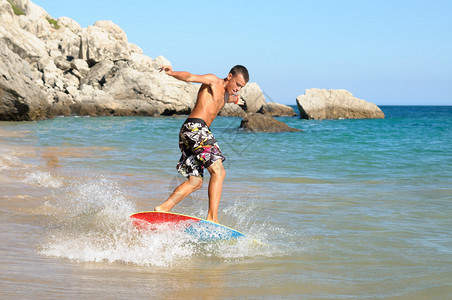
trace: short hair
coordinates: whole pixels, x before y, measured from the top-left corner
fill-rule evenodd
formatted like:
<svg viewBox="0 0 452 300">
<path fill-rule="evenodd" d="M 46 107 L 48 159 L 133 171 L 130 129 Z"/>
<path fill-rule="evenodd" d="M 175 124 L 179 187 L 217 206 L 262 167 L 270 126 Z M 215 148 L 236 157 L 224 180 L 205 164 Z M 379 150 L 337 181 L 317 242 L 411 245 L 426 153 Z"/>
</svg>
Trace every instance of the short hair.
<svg viewBox="0 0 452 300">
<path fill-rule="evenodd" d="M 249 74 L 247 68 L 241 65 L 236 65 L 231 69 L 229 73 L 230 73 L 234 76 L 241 74 L 246 82 L 250 81 L 249 80 Z"/>
</svg>

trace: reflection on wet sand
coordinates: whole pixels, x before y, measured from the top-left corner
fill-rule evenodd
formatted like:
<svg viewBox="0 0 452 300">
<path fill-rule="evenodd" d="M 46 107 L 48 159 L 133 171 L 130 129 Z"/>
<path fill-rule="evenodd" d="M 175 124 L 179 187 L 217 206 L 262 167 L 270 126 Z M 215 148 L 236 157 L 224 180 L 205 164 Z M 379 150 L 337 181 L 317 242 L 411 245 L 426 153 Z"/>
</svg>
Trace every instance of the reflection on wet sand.
<svg viewBox="0 0 452 300">
<path fill-rule="evenodd" d="M 8 130 L 0 129 L 0 138 L 3 137 L 13 138 L 24 137 L 30 133 L 30 131 L 26 131 L 22 130 L 20 131 Z"/>
<path fill-rule="evenodd" d="M 111 147 L 45 147 L 41 156 L 46 162 L 46 166 L 50 168 L 57 168 L 61 167 L 61 162 L 59 161 L 63 158 L 79 158 L 98 157 L 102 157 L 107 155 L 98 152 L 112 151 L 115 148 Z"/>
</svg>

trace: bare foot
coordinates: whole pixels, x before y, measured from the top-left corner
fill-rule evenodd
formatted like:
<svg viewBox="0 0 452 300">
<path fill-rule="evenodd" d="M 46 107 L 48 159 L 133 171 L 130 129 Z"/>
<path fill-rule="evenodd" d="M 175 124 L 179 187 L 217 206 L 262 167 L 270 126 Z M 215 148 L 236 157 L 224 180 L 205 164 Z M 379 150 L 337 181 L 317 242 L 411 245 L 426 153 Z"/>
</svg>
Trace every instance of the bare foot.
<svg viewBox="0 0 452 300">
<path fill-rule="evenodd" d="M 207 219 L 206 220 L 211 222 L 219 224 L 218 220 L 216 217 L 215 219 L 207 217 Z"/>
<path fill-rule="evenodd" d="M 168 212 L 171 210 L 167 210 L 162 206 L 164 205 L 158 205 L 160 206 L 156 206 L 154 209 L 155 212 Z"/>
</svg>

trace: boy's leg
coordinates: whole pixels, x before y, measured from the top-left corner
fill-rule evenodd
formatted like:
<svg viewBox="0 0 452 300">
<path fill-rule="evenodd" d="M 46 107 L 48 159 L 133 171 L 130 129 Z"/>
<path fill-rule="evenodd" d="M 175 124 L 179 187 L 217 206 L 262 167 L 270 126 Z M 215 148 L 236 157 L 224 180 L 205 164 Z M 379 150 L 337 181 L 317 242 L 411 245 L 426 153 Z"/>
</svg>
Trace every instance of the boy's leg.
<svg viewBox="0 0 452 300">
<path fill-rule="evenodd" d="M 209 183 L 208 191 L 209 203 L 209 209 L 208 213 L 207 220 L 212 221 L 218 223 L 218 215 L 217 217 L 222 191 L 222 187 L 223 183 L 226 173 L 223 166 L 221 159 L 216 161 L 210 166 L 206 169 L 209 171 L 211 177 Z"/>
<path fill-rule="evenodd" d="M 164 203 L 154 208 L 154 211 L 163 212 L 169 212 L 174 206 L 180 202 L 191 193 L 197 190 L 202 187 L 202 178 L 194 176 L 190 176 L 187 180 L 178 186 Z"/>
</svg>

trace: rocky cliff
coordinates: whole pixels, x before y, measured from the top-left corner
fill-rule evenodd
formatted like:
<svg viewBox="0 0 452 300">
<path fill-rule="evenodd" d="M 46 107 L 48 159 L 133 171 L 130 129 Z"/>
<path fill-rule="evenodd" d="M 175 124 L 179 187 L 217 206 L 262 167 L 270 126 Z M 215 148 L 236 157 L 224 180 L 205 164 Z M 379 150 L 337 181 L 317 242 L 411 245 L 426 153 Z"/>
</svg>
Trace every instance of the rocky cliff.
<svg viewBox="0 0 452 300">
<path fill-rule="evenodd" d="M 181 114 L 188 114 L 194 106 L 199 86 L 179 81 L 157 71 L 158 65 L 171 63 L 162 56 L 153 59 L 145 55 L 137 45 L 128 42 L 126 34 L 121 28 L 110 21 L 98 21 L 94 25 L 83 28 L 75 21 L 66 17 L 61 17 L 55 20 L 42 8 L 27 0 L 0 0 L 0 120 L 37 120 L 62 115 L 116 115 L 120 116 L 137 115 L 147 116 Z M 242 97 L 247 101 L 248 112 L 258 112 L 266 103 L 262 91 L 256 83 L 249 83 L 242 91 Z M 227 104 L 220 115 L 244 116 L 245 112 L 238 105 Z"/>
</svg>

